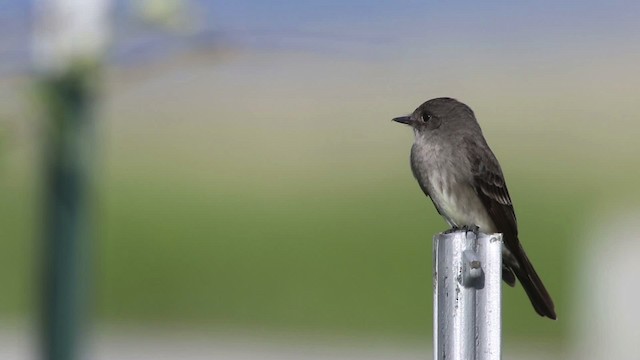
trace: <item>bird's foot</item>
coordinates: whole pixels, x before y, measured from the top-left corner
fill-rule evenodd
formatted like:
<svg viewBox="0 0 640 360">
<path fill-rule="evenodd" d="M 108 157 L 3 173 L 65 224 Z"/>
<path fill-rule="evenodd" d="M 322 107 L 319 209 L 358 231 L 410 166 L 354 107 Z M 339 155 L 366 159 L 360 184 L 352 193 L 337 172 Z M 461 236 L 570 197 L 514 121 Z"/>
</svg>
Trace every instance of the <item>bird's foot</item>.
<svg viewBox="0 0 640 360">
<path fill-rule="evenodd" d="M 473 234 L 477 237 L 478 237 L 479 231 L 479 227 L 476 225 L 474 225 L 470 226 L 466 225 L 461 228 L 461 229 L 467 232 L 473 232 Z"/>
<path fill-rule="evenodd" d="M 453 227 L 443 232 L 443 234 L 450 234 L 456 232 L 460 230 L 460 228 L 456 226 L 453 226 Z"/>
</svg>

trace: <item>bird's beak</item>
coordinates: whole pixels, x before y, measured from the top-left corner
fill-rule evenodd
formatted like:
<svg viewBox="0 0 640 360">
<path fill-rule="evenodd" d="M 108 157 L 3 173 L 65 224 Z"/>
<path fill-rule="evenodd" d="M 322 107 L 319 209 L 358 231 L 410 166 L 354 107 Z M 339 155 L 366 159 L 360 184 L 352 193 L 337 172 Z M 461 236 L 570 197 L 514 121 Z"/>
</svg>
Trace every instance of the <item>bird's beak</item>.
<svg viewBox="0 0 640 360">
<path fill-rule="evenodd" d="M 392 119 L 392 121 L 393 121 L 404 124 L 410 124 L 412 121 L 410 116 L 403 116 L 401 117 L 397 117 Z"/>
</svg>

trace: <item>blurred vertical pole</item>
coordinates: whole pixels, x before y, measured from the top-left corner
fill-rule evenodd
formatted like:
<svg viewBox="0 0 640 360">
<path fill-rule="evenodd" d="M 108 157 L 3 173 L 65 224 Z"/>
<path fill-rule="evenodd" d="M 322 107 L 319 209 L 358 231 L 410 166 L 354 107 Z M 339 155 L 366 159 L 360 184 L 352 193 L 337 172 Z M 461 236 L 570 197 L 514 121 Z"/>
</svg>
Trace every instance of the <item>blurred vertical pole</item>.
<svg viewBox="0 0 640 360">
<path fill-rule="evenodd" d="M 502 239 L 500 234 L 487 235 L 464 231 L 438 234 L 434 238 L 434 359 L 439 360 L 449 359 L 454 360 L 497 360 L 501 358 L 501 283 L 502 261 Z"/>
<path fill-rule="evenodd" d="M 573 337 L 573 347 L 570 359 L 587 359 L 596 360 L 619 359 L 640 359 L 639 339 L 640 309 L 638 302 L 640 291 L 632 275 L 640 273 L 640 263 L 637 256 L 640 252 L 640 209 L 638 205 L 629 207 L 618 204 L 616 209 L 609 206 L 597 206 L 598 211 L 585 221 L 587 225 L 581 234 L 577 234 L 575 238 L 584 241 L 573 253 L 575 278 L 569 283 L 573 291 L 572 314 L 573 326 L 569 334 Z"/>
<path fill-rule="evenodd" d="M 88 322 L 89 282 L 91 270 L 92 208 L 88 200 L 92 189 L 91 172 L 95 141 L 94 120 L 100 66 L 108 35 L 108 0 L 37 0 L 34 5 L 35 16 L 34 20 L 33 59 L 37 76 L 37 88 L 40 92 L 44 113 L 44 190 L 42 274 L 41 323 L 42 358 L 49 360 L 71 360 L 80 358 L 81 337 L 87 329 Z"/>
</svg>

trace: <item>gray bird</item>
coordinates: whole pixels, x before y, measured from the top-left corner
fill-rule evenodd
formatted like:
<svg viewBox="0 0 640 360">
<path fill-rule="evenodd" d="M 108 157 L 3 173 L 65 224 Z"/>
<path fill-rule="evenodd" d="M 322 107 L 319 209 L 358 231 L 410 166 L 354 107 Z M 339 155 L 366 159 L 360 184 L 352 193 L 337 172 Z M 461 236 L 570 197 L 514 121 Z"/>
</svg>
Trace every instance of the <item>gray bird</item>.
<svg viewBox="0 0 640 360">
<path fill-rule="evenodd" d="M 517 276 L 538 315 L 556 319 L 553 301 L 538 276 L 519 241 L 516 217 L 500 165 L 488 145 L 472 110 L 466 105 L 452 98 L 436 98 L 423 103 L 411 115 L 395 118 L 394 121 L 411 126 L 414 130 L 415 140 L 411 150 L 411 169 L 422 190 L 432 201 L 437 211 L 449 224 L 453 229 L 461 228 L 478 230 L 484 233 L 502 233 L 504 241 L 502 279 L 513 288 Z"/>
</svg>

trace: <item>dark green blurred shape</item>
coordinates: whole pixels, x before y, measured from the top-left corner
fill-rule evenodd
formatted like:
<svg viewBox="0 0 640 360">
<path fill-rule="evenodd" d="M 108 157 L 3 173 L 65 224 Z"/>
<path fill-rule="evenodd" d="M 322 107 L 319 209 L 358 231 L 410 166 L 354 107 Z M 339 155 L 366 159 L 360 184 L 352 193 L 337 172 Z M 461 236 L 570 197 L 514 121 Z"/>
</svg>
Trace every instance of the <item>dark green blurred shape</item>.
<svg viewBox="0 0 640 360">
<path fill-rule="evenodd" d="M 95 83 L 93 77 L 97 74 L 94 67 L 75 66 L 65 73 L 50 75 L 41 80 L 38 85 L 44 105 L 45 128 L 44 165 L 44 201 L 42 269 L 42 322 L 43 358 L 53 360 L 76 359 L 81 336 L 86 326 L 90 267 L 91 230 L 91 209 L 89 202 L 91 187 L 91 170 L 94 159 L 94 123 Z"/>
</svg>

